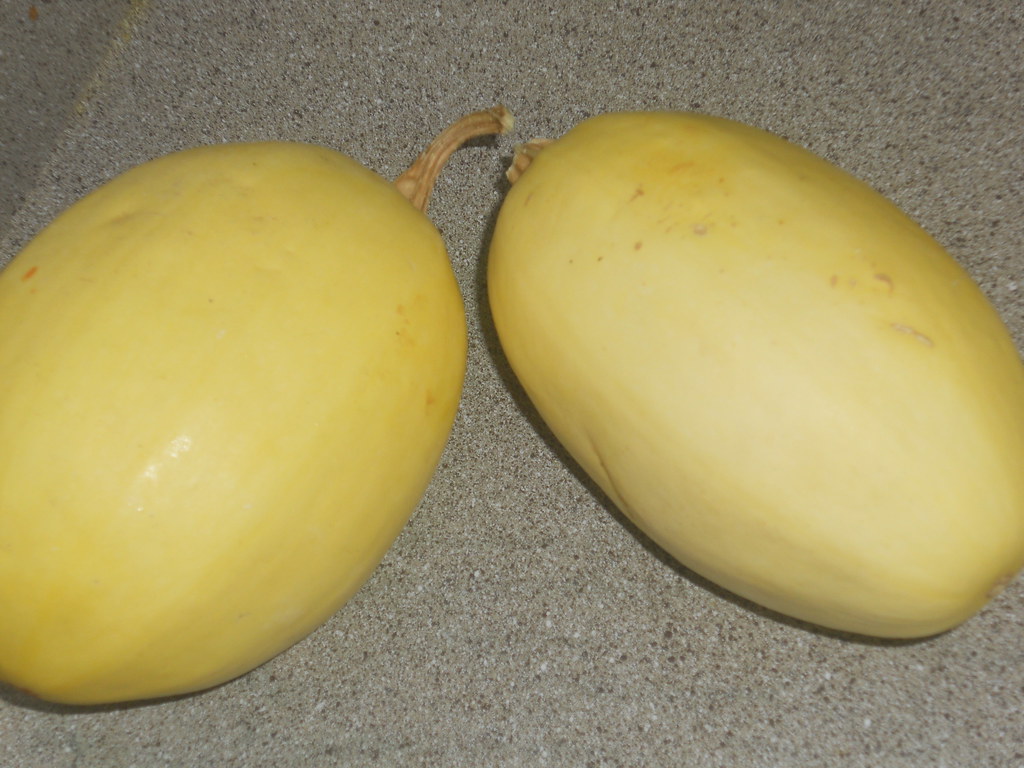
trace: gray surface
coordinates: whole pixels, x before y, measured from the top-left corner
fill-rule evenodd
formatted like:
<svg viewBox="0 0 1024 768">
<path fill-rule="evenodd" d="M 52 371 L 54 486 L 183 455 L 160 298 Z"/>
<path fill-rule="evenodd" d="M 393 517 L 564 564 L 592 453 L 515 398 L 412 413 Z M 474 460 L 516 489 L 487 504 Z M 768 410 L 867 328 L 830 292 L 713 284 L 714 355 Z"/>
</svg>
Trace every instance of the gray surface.
<svg viewBox="0 0 1024 768">
<path fill-rule="evenodd" d="M 38 173 L 60 135 L 70 111 L 75 112 L 91 94 L 89 88 L 105 54 L 110 33 L 128 6 L 124 0 L 98 0 L 87 2 L 67 2 L 43 5 L 43 12 L 29 3 L 4 0 L 0 3 L 0 115 L 0 227 L 24 201 L 24 196 L 32 187 Z"/>
<path fill-rule="evenodd" d="M 903 206 L 970 268 L 1024 347 L 1024 166 L 1021 138 L 1024 14 L 1017 2 L 620 2 L 292 2 L 253 0 L 133 3 L 38 2 L 39 20 L 28 20 L 28 2 L 0 0 L 0 61 L 6 77 L 0 111 L 4 184 L 27 194 L 1 235 L 0 256 L 8 258 L 59 210 L 105 179 L 143 160 L 188 145 L 238 139 L 300 139 L 339 148 L 393 179 L 440 128 L 464 112 L 503 101 L 520 121 L 516 135 L 467 147 L 452 159 L 437 187 L 430 213 L 445 237 L 465 295 L 472 333 L 464 401 L 444 461 L 416 516 L 360 593 L 314 635 L 244 678 L 199 695 L 139 706 L 76 710 L 38 704 L 0 687 L 0 767 L 101 766 L 554 765 L 821 766 L 1024 766 L 1024 585 L 1019 578 L 981 615 L 947 635 L 919 643 L 869 643 L 811 630 L 732 598 L 673 564 L 624 522 L 560 452 L 524 400 L 501 357 L 483 302 L 482 259 L 513 144 L 535 135 L 556 136 L 590 113 L 626 108 L 692 108 L 744 120 L 798 141 L 864 178 Z M 117 29 L 114 12 L 131 5 L 134 15 Z"/>
</svg>

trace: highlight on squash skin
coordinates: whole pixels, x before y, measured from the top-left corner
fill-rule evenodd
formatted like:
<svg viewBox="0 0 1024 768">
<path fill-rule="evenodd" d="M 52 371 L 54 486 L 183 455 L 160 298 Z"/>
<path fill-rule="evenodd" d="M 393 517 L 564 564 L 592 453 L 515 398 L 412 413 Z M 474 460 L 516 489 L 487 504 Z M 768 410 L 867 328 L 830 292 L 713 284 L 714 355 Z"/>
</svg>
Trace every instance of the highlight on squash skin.
<svg viewBox="0 0 1024 768">
<path fill-rule="evenodd" d="M 244 674 L 304 637 L 343 605 L 371 573 L 421 498 L 444 448 L 459 400 L 466 361 L 466 315 L 441 236 L 423 213 L 440 169 L 453 150 L 470 137 L 507 130 L 512 116 L 500 107 L 468 116 L 441 134 L 395 184 L 331 149 L 285 142 L 210 146 L 186 150 L 138 166 L 82 198 L 35 237 L 0 275 L 0 536 L 0 679 L 37 697 L 67 704 L 98 704 L 156 698 L 202 690 Z"/>
</svg>

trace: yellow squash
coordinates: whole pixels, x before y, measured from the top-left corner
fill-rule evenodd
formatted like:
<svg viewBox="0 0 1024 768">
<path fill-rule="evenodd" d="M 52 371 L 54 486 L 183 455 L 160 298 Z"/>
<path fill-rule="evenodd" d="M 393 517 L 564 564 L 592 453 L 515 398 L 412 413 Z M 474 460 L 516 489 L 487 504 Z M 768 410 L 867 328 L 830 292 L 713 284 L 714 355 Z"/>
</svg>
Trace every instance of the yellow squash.
<svg viewBox="0 0 1024 768">
<path fill-rule="evenodd" d="M 509 361 L 541 415 L 575 458 L 629 518 L 683 564 L 740 595 L 788 615 L 840 630 L 890 637 L 924 636 L 948 629 L 978 611 L 1024 564 L 1024 368 L 1005 326 L 967 273 L 923 230 L 869 187 L 815 156 L 767 133 L 723 119 L 684 113 L 620 113 L 591 118 L 548 145 L 519 157 L 521 171 L 500 212 L 489 256 L 489 291 L 495 324 Z"/>
<path fill-rule="evenodd" d="M 54 701 L 77 703 L 124 701 L 203 689 L 246 672 L 303 637 L 340 607 L 371 573 L 420 499 L 444 447 L 460 397 L 466 354 L 466 327 L 461 299 L 439 232 L 397 187 L 336 151 L 303 144 L 271 142 L 212 146 L 178 152 L 137 167 L 83 198 L 38 235 L 0 274 L 0 679 Z M 500 130 L 509 118 L 500 112 L 471 115 L 400 179 L 399 187 L 423 207 L 444 157 L 469 135 Z"/>
</svg>

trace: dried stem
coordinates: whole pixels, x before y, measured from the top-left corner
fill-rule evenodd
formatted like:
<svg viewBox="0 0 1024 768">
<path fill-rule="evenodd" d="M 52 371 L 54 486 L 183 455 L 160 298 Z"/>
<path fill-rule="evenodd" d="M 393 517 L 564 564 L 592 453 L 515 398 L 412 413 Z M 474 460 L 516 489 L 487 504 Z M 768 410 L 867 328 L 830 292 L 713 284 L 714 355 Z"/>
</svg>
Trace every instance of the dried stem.
<svg viewBox="0 0 1024 768">
<path fill-rule="evenodd" d="M 525 143 L 517 146 L 514 153 L 513 162 L 506 172 L 506 176 L 510 183 L 514 184 L 529 166 L 540 151 L 545 147 L 553 142 L 553 139 L 537 138 Z"/>
<path fill-rule="evenodd" d="M 503 133 L 513 128 L 513 115 L 503 106 L 499 105 L 490 109 L 472 113 L 462 118 L 442 132 L 401 176 L 394 182 L 397 188 L 420 211 L 426 212 L 430 197 L 441 170 L 452 153 L 467 141 L 477 136 Z"/>
</svg>

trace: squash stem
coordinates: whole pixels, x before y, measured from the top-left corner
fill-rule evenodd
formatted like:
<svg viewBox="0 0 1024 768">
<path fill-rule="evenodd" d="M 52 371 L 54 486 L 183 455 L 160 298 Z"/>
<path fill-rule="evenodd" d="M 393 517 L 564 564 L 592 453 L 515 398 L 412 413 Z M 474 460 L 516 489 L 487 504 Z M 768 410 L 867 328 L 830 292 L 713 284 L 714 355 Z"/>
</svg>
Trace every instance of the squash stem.
<svg viewBox="0 0 1024 768">
<path fill-rule="evenodd" d="M 536 138 L 528 142 L 518 145 L 515 149 L 512 163 L 506 172 L 506 177 L 511 184 L 514 184 L 529 166 L 542 149 L 553 142 L 553 139 L 540 138 Z"/>
<path fill-rule="evenodd" d="M 503 106 L 499 105 L 493 108 L 472 113 L 460 119 L 443 131 L 395 182 L 396 187 L 416 208 L 425 213 L 434 187 L 441 170 L 453 152 L 467 141 L 478 136 L 505 133 L 513 128 L 514 120 L 512 114 Z"/>
</svg>

